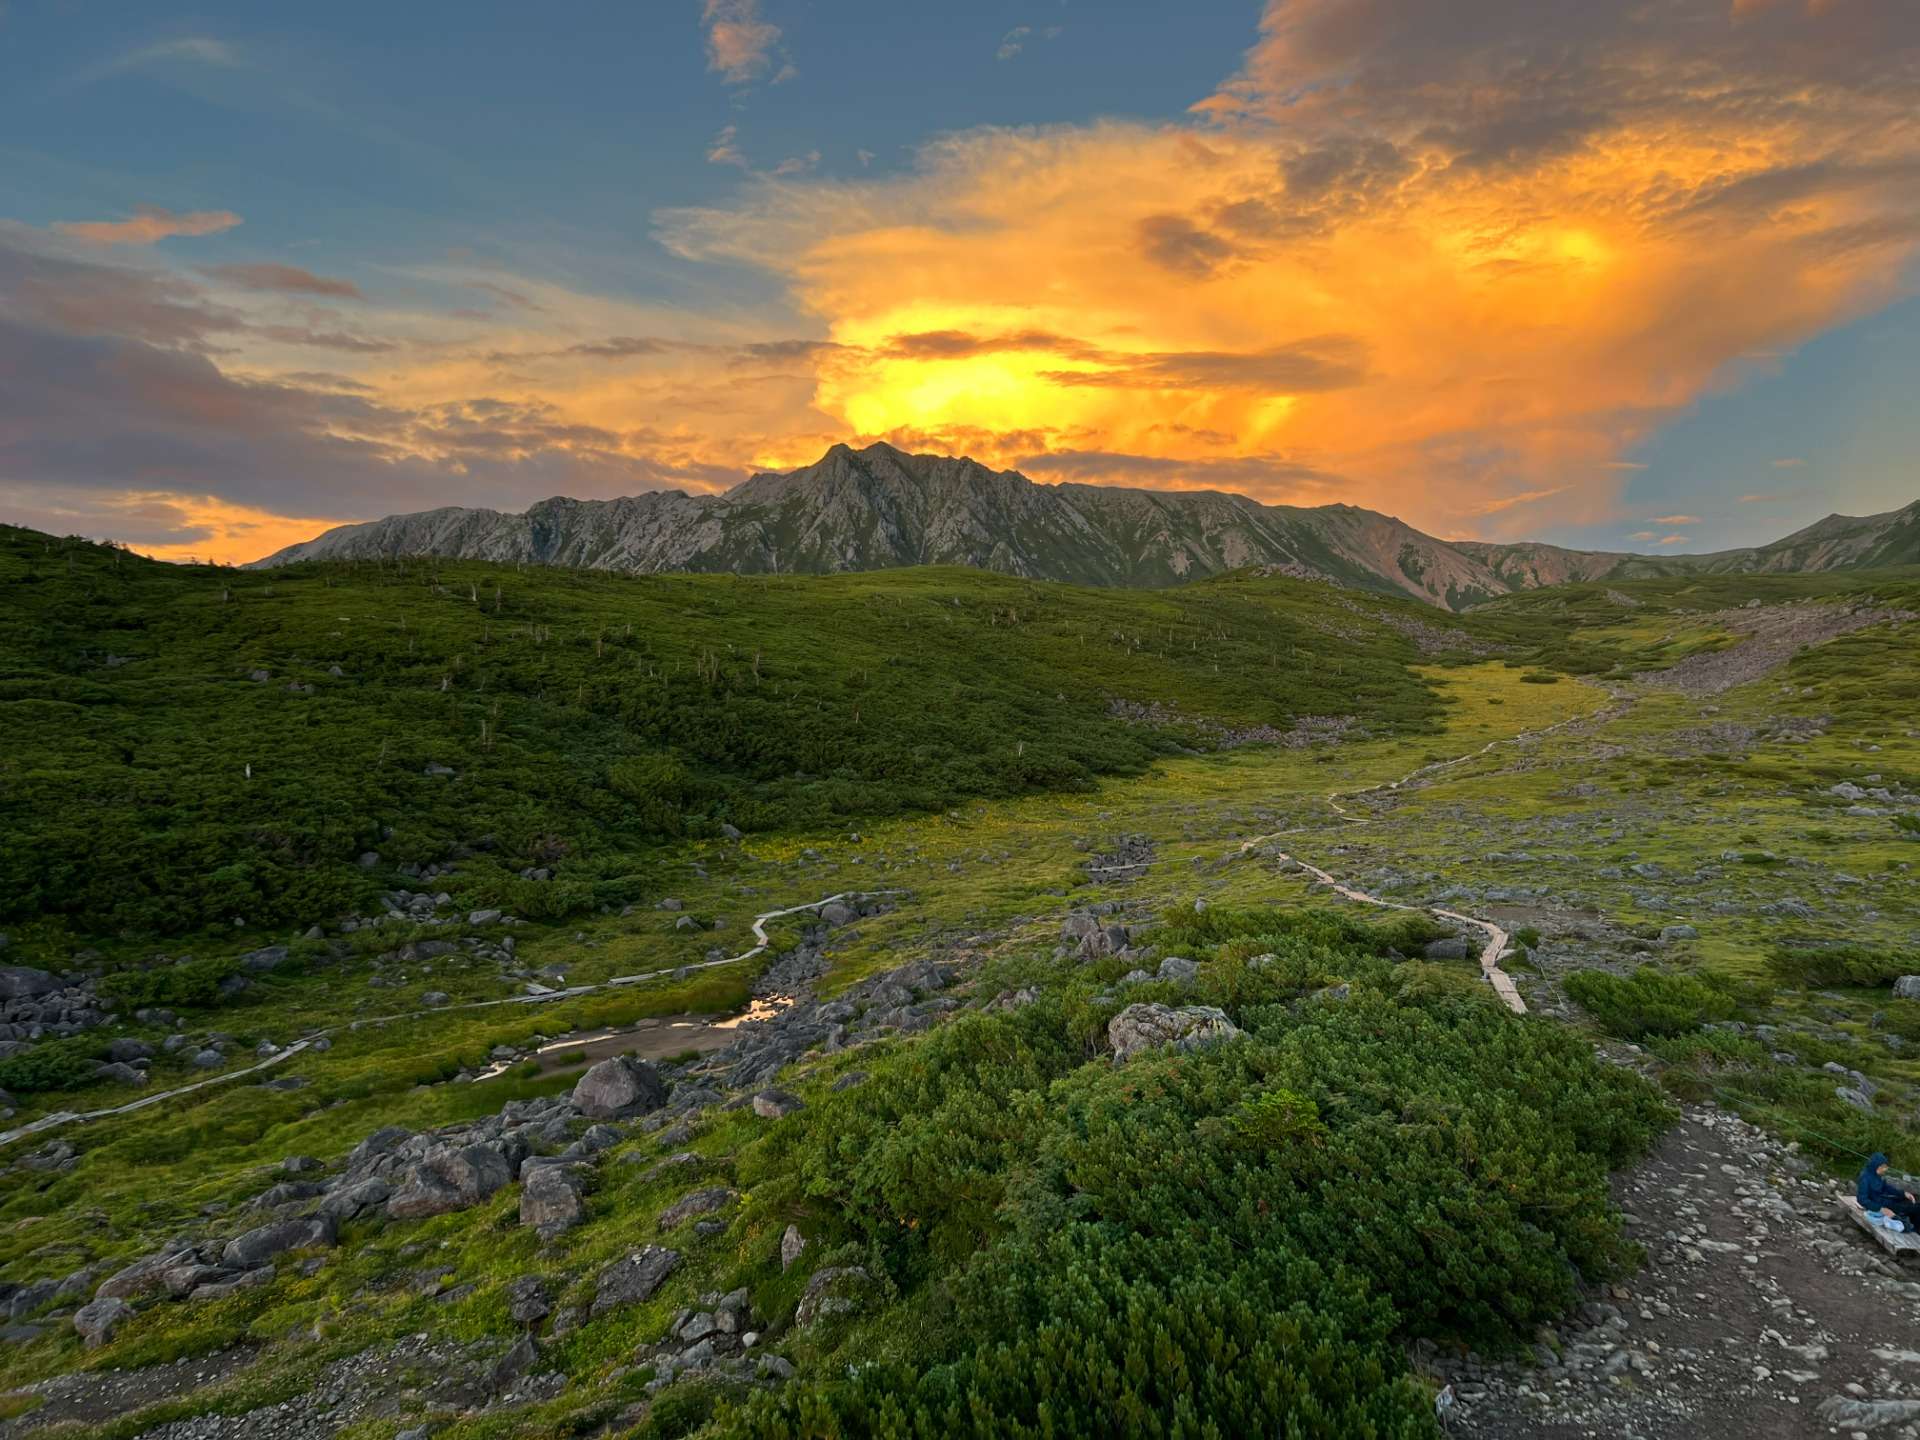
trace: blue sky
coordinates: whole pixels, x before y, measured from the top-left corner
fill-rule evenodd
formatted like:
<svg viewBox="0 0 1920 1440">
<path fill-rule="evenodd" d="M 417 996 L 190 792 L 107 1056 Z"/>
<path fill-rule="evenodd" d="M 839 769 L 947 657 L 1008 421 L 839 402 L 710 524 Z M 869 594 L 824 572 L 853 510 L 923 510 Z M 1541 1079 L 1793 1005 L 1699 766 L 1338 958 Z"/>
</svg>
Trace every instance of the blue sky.
<svg viewBox="0 0 1920 1440">
<path fill-rule="evenodd" d="M 1565 0 L 1463 0 L 1443 17 L 1419 0 L 1299 0 L 1171 5 L 1130 0 L 906 6 L 857 0 L 658 0 L 635 4 L 141 5 L 10 0 L 0 10 L 0 357 L 32 380 L 0 403 L 0 517 L 133 540 L 157 553 L 243 556 L 331 522 L 449 502 L 519 508 L 547 494 L 720 489 L 757 469 L 802 464 L 839 439 L 966 453 L 1049 480 L 1237 489 L 1274 503 L 1371 505 L 1443 535 L 1541 539 L 1606 548 L 1697 550 L 1768 539 L 1829 512 L 1891 509 L 1918 496 L 1912 392 L 1920 372 L 1920 125 L 1902 82 L 1920 55 L 1920 8 L 1895 0 L 1652 0 L 1632 13 Z"/>
</svg>

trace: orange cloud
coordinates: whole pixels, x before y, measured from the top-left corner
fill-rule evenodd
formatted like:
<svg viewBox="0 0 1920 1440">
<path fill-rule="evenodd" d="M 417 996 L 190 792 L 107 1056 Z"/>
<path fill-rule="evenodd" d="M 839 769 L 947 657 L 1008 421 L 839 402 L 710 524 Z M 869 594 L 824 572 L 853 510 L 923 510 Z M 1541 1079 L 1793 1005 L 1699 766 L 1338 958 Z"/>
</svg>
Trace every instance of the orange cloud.
<svg viewBox="0 0 1920 1440">
<path fill-rule="evenodd" d="M 1653 523 L 1673 526 L 1680 525 L 1688 525 L 1701 523 L 1702 517 L 1684 514 L 1653 517 Z"/>
<path fill-rule="evenodd" d="M 177 214 L 159 207 L 137 205 L 131 218 L 119 221 L 79 222 L 56 222 L 52 228 L 56 231 L 91 244 L 104 245 L 148 245 L 169 237 L 182 236 L 194 237 L 220 233 L 240 225 L 242 217 L 227 211 L 211 211 Z"/>
<path fill-rule="evenodd" d="M 709 70 L 719 73 L 728 84 L 745 84 L 762 76 L 769 68 L 782 31 L 760 17 L 758 0 L 704 0 L 702 18 L 706 31 Z M 784 67 L 780 78 L 784 78 L 792 67 Z"/>
<path fill-rule="evenodd" d="M 1743 357 L 1782 350 L 1893 299 L 1919 242 L 1920 130 L 1900 68 L 1920 53 L 1915 11 L 1892 0 L 1863 0 L 1825 12 L 1789 4 L 1734 21 L 1725 0 L 1668 0 L 1636 8 L 1489 0 L 1459 7 L 1373 0 L 1361 25 L 1349 0 L 1291 0 L 1271 7 L 1243 72 L 1200 108 L 1209 125 L 1102 124 L 964 133 L 930 145 L 905 179 L 751 184 L 735 204 L 663 213 L 660 236 L 684 257 L 754 263 L 781 276 L 838 347 L 817 357 L 816 408 L 859 436 L 972 435 L 988 461 L 1067 450 L 1165 463 L 1159 483 L 1203 483 L 1227 461 L 1278 458 L 1254 492 L 1280 502 L 1324 494 L 1333 476 L 1343 497 L 1449 533 L 1489 513 L 1485 496 L 1559 489 L 1551 504 L 1494 525 L 1605 521 L 1618 513 L 1620 456 L 1678 412 L 1737 376 Z M 902 346 L 901 336 L 952 337 L 946 346 Z"/>
<path fill-rule="evenodd" d="M 315 274 L 300 267 L 276 263 L 253 263 L 249 264 L 229 264 L 202 268 L 201 273 L 248 291 L 358 300 L 366 298 L 353 282 Z"/>
<path fill-rule="evenodd" d="M 1188 118 L 962 132 L 927 145 L 904 175 L 837 180 L 803 157 L 782 176 L 748 173 L 730 203 L 658 214 L 658 236 L 681 257 L 757 266 L 785 286 L 784 303 L 656 304 L 593 294 L 462 259 L 420 269 L 393 291 L 486 310 L 385 306 L 296 267 L 218 267 L 214 296 L 187 272 L 116 266 L 0 224 L 0 282 L 15 244 L 18 300 L 42 391 L 0 387 L 0 428 L 27 435 L 42 483 L 171 498 L 215 490 L 244 513 L 200 539 L 156 538 L 252 558 L 280 542 L 243 527 L 282 512 L 331 522 L 448 501 L 516 508 L 547 494 L 612 495 L 660 485 L 717 490 L 753 469 L 801 465 L 840 439 L 973 454 L 1049 481 L 1239 490 L 1272 502 L 1368 504 L 1440 534 L 1518 536 L 1550 524 L 1619 522 L 1634 447 L 1670 418 L 1772 355 L 1894 298 L 1920 245 L 1920 116 L 1908 102 L 1920 48 L 1920 8 L 1905 0 L 1742 6 L 1723 0 L 1646 0 L 1628 8 L 1553 0 L 1289 0 L 1269 7 L 1245 64 Z M 753 0 L 702 0 L 709 64 L 728 84 L 748 84 L 781 66 L 780 37 Z M 238 216 L 144 211 L 131 220 L 63 226 L 70 242 L 130 244 L 227 228 Z M 716 134 L 708 158 L 747 168 L 732 127 Z M 125 383 L 102 404 L 101 375 Z"/>
</svg>

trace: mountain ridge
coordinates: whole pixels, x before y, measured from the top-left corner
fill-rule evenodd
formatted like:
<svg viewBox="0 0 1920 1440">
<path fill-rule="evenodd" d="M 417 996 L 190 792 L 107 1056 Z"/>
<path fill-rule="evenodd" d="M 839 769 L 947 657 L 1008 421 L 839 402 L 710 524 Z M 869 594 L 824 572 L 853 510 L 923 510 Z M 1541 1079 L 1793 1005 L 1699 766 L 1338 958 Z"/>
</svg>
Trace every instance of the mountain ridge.
<svg viewBox="0 0 1920 1440">
<path fill-rule="evenodd" d="M 1830 516 L 1771 544 L 1686 557 L 1575 550 L 1534 542 L 1441 541 L 1389 515 L 1349 505 L 1273 506 L 1225 490 L 1162 491 L 1068 483 L 1044 486 L 1013 470 L 996 471 L 968 457 L 913 455 L 880 441 L 861 450 L 837 443 L 816 463 L 790 471 L 758 473 L 722 494 L 697 496 L 673 489 L 598 501 L 553 496 L 518 513 L 448 506 L 337 528 L 252 563 L 257 569 L 317 558 L 391 558 L 421 554 L 629 572 L 835 573 L 924 564 L 959 564 L 1027 577 L 1101 586 L 1152 588 L 1253 565 L 1418 600 L 1454 611 L 1500 595 L 1559 583 L 1729 572 L 1780 573 L 1920 562 L 1920 502 L 1877 517 Z"/>
</svg>

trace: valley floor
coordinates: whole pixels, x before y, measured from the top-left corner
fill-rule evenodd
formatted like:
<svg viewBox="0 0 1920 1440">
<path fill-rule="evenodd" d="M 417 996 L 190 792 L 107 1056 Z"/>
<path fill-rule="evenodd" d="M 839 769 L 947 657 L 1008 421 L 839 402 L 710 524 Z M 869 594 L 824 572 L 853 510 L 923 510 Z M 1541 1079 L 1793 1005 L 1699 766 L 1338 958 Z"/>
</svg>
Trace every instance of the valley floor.
<svg viewBox="0 0 1920 1440">
<path fill-rule="evenodd" d="M 300 1054 L 269 1072 L 301 1086 L 266 1090 L 248 1078 L 111 1119 L 20 1138 L 4 1156 L 64 1179 L 1 1210 L 0 1261 L 59 1256 L 105 1272 L 175 1231 L 227 1227 L 284 1156 L 313 1154 L 330 1165 L 383 1124 L 416 1130 L 469 1122 L 570 1089 L 577 1069 L 465 1082 L 500 1051 L 517 1068 L 544 1038 L 660 1016 L 737 1010 L 755 992 L 831 1003 L 921 960 L 973 969 L 1059 944 L 1063 919 L 1094 908 L 1141 931 L 1175 907 L 1348 906 L 1289 860 L 1295 856 L 1374 896 L 1491 919 L 1518 940 L 1506 966 L 1531 1012 L 1583 1023 L 1564 981 L 1583 969 L 1626 973 L 1649 961 L 1758 983 L 1785 936 L 1909 948 L 1920 935 L 1919 847 L 1889 822 L 1916 803 L 1897 778 L 1920 775 L 1920 734 L 1896 708 L 1861 704 L 1838 679 L 1737 674 L 1738 689 L 1535 683 L 1496 663 L 1442 672 L 1450 712 L 1444 737 L 1190 756 L 1086 796 L 987 804 L 800 841 L 692 844 L 671 887 L 675 906 L 518 931 L 512 963 L 449 953 L 280 987 L 244 1017 L 244 1043 L 285 1045 L 350 1013 L 327 1051 Z M 1484 1437 L 1920 1435 L 1920 1288 L 1836 1212 L 1850 1152 L 1806 1094 L 1853 1088 L 1878 1115 L 1912 1123 L 1920 1066 L 1882 1021 L 1883 990 L 1757 990 L 1743 1002 L 1799 1089 L 1757 1075 L 1750 1055 L 1600 1040 L 1613 1060 L 1665 1076 L 1686 1102 L 1683 1121 L 1615 1186 L 1648 1262 L 1641 1274 L 1599 1292 L 1519 1363 L 1422 1350 L 1417 1367 L 1453 1387 L 1452 1431 Z M 0 1356 L 0 1436 L 61 1433 L 374 1437 L 491 1400 L 518 1417 L 445 1434 L 538 1433 L 548 1399 L 493 1371 L 509 1334 L 496 1292 L 506 1278 L 553 1262 L 506 1218 L 461 1230 L 441 1220 L 282 1282 L 284 1297 L 143 1313 L 108 1350 L 83 1353 L 71 1336 L 13 1334 Z M 822 936 L 812 911 L 771 922 L 772 954 L 818 953 L 820 974 L 762 972 L 768 959 L 698 968 L 748 948 L 752 917 L 848 892 L 887 893 Z M 598 1268 L 634 1239 L 609 1200 L 569 1239 L 568 1269 Z M 558 991 L 648 972 L 654 982 L 493 1009 L 456 1008 L 519 993 L 526 977 Z M 749 1042 L 687 1064 L 719 1085 L 764 1062 Z M 750 1109 L 723 1117 L 692 1146 L 711 1165 L 755 1123 Z M 603 1377 L 612 1358 L 555 1344 L 539 1369 Z M 919 996 L 906 1028 L 939 1019 Z M 615 1155 L 656 1160 L 652 1139 Z"/>
</svg>

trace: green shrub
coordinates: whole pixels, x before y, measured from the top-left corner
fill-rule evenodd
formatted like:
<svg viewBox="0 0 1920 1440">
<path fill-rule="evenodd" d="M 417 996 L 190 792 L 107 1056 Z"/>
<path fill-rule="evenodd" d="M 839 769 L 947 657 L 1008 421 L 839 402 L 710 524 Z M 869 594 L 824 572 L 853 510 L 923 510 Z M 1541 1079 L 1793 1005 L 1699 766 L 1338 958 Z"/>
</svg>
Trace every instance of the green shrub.
<svg viewBox="0 0 1920 1440">
<path fill-rule="evenodd" d="M 1418 1336 L 1510 1349 L 1575 1298 L 1576 1276 L 1608 1276 L 1632 1258 L 1607 1199 L 1606 1172 L 1634 1155 L 1670 1116 L 1650 1085 L 1598 1061 L 1574 1031 L 1509 1015 L 1458 967 L 1393 964 L 1378 952 L 1403 932 L 1320 913 L 1214 909 L 1177 920 L 1155 939 L 1204 959 L 1191 998 L 1226 1007 L 1243 1036 L 1193 1053 L 1155 1050 L 1119 1066 L 1098 1050 L 1098 977 L 1080 972 L 1015 1012 L 967 1015 L 869 1063 L 864 1085 L 819 1097 L 738 1155 L 748 1232 L 772 1234 L 798 1216 L 827 1257 L 858 1257 L 877 1287 L 865 1330 L 824 1340 L 804 1380 L 717 1419 L 719 1434 L 748 1437 L 986 1434 L 1254 1434 L 1431 1436 L 1431 1399 L 1406 1373 L 1403 1341 Z M 1302 1001 L 1299 977 L 1346 977 L 1345 998 Z M 1253 946 L 1282 962 L 1251 969 L 1234 957 Z M 886 1335 L 883 1364 L 861 1346 Z M 1204 1414 L 1217 1431 L 1186 1427 Z"/>
<path fill-rule="evenodd" d="M 1725 990 L 1695 976 L 1666 972 L 1651 966 L 1642 966 L 1624 978 L 1602 970 L 1584 970 L 1569 976 L 1566 985 L 1569 995 L 1591 1013 L 1607 1032 L 1628 1039 L 1684 1034 L 1708 1022 L 1731 1018 L 1735 1010 L 1734 1000 Z"/>
<path fill-rule="evenodd" d="M 84 1037 L 76 1036 L 43 1041 L 20 1053 L 0 1061 L 0 1089 L 21 1094 L 75 1089 L 91 1082 L 100 1062 L 98 1046 Z"/>
<path fill-rule="evenodd" d="M 238 961 L 230 957 L 210 957 L 203 959 L 159 965 L 146 969 L 120 972 L 103 978 L 96 986 L 97 991 L 129 1010 L 153 1006 L 174 1007 L 208 1007 L 218 1005 L 226 998 L 219 990 L 221 982 L 238 972 Z"/>
<path fill-rule="evenodd" d="M 1784 983 L 1806 987 L 1841 986 L 1873 987 L 1887 985 L 1904 974 L 1920 973 L 1920 952 L 1852 943 L 1838 944 L 1784 944 L 1775 946 L 1766 958 L 1769 971 Z"/>
</svg>

